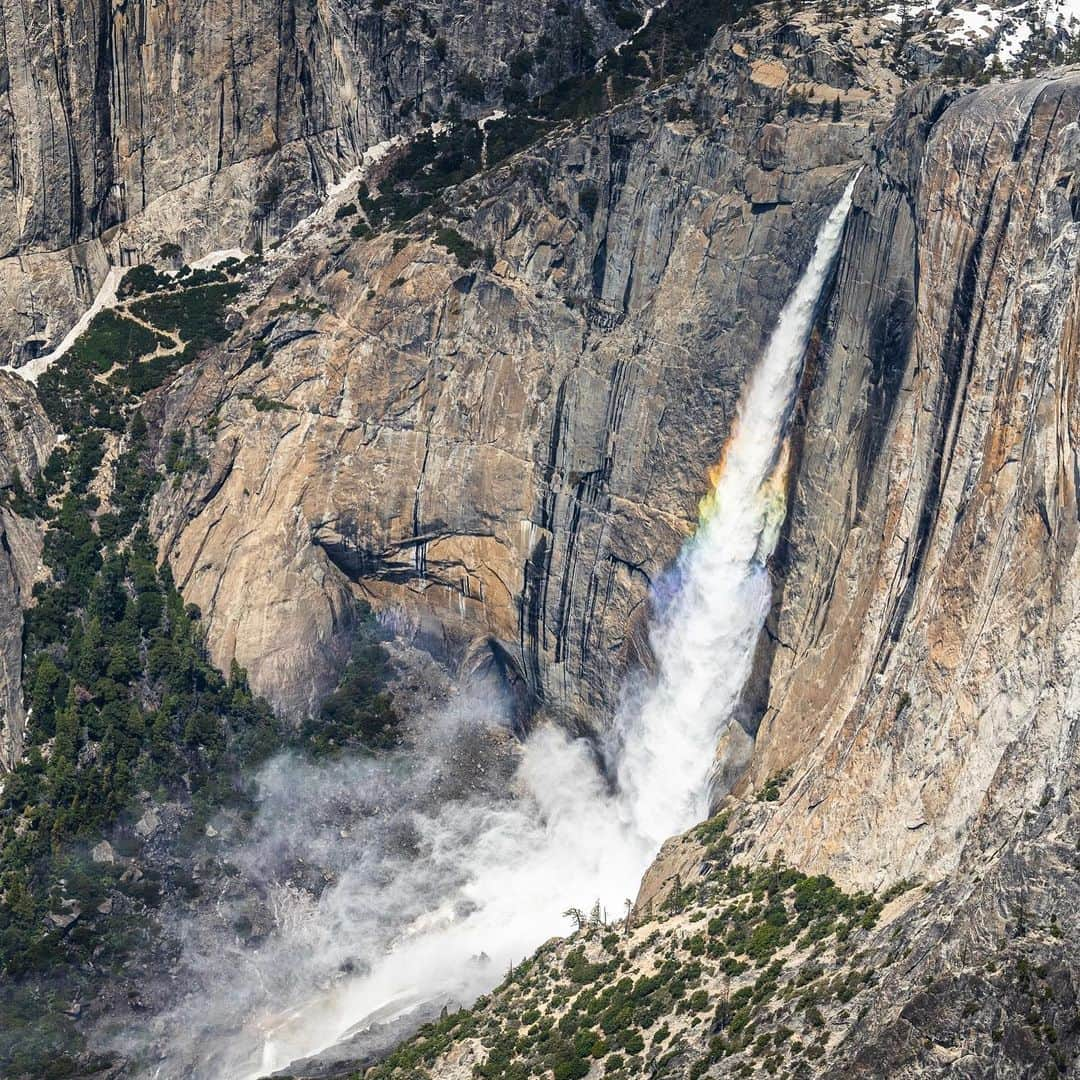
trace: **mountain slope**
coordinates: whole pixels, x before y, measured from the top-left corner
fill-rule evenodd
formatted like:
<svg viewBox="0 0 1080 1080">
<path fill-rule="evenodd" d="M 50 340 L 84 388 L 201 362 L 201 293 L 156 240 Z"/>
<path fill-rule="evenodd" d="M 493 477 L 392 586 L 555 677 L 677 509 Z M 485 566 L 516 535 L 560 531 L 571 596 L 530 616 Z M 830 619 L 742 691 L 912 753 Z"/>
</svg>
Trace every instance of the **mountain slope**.
<svg viewBox="0 0 1080 1080">
<path fill-rule="evenodd" d="M 945 1077 L 1069 1075 L 1080 1053 L 1072 876 L 1076 872 L 1075 817 L 1051 839 L 1047 836 L 1009 854 L 975 887 L 901 883 L 878 895 L 843 892 L 826 876 L 808 877 L 781 864 L 730 865 L 733 838 L 737 847 L 742 829 L 737 813 L 716 818 L 669 845 L 665 857 L 688 871 L 642 901 L 631 919 L 608 922 L 600 911 L 568 938 L 551 942 L 513 969 L 491 995 L 426 1027 L 374 1069 L 352 1073 L 291 1070 L 292 1076 L 349 1075 L 375 1080 L 406 1077 L 468 1078 L 573 1077 L 880 1076 Z"/>
<path fill-rule="evenodd" d="M 116 301 L 45 371 L 0 372 L 0 681 L 3 691 L 0 961 L 16 1071 L 133 1072 L 247 1060 L 261 1035 L 359 977 L 366 961 L 328 948 L 272 973 L 292 996 L 282 1021 L 260 983 L 301 910 L 318 939 L 322 901 L 369 853 L 363 822 L 388 819 L 389 866 L 423 858 L 416 822 L 436 806 L 504 809 L 529 732 L 571 731 L 603 789 L 620 708 L 653 662 L 648 633 L 732 428 L 741 391 L 811 253 L 818 227 L 856 172 L 855 205 L 816 322 L 785 450 L 788 519 L 771 567 L 775 600 L 744 697 L 716 752 L 714 801 L 722 816 L 666 846 L 647 875 L 627 929 L 594 925 L 548 947 L 490 998 L 406 1042 L 374 1076 L 797 1075 L 1058 1075 L 1075 1068 L 1076 1033 L 1075 412 L 1080 75 L 1072 68 L 1001 82 L 993 34 L 941 42 L 973 13 L 816 10 L 675 3 L 655 10 L 623 49 L 596 56 L 643 20 L 640 5 L 359 5 L 71 5 L 4 18 L 13 170 L 0 195 L 11 309 L 0 326 L 18 360 L 56 343 L 115 263 Z M 477 686 L 498 724 L 443 746 L 434 718 L 459 686 Z M 217 1011 L 193 966 L 226 933 L 217 960 L 253 983 L 234 1012 Z M 284 748 L 298 756 L 304 786 L 281 793 L 256 767 Z M 181 271 L 181 260 L 237 244 L 259 255 Z M 419 794 L 371 779 L 383 768 L 435 777 Z M 319 839 L 275 829 L 274 797 Z M 425 1000 L 382 1037 L 381 1054 L 434 1004 Z M 348 1075 L 348 1045 L 310 1069 Z M 347 910 L 354 933 L 389 892 Z M 226 1020 L 237 1015 L 245 1038 L 231 1058 Z M 1046 56 L 1067 50 L 1065 31 L 1045 38 Z M 170 1024 L 188 1041 L 173 1057 Z"/>
<path fill-rule="evenodd" d="M 475 3 L 390 5 L 380 2 L 261 0 L 251 3 L 206 0 L 178 5 L 139 0 L 115 4 L 65 0 L 59 4 L 6 8 L 0 20 L 3 107 L 0 132 L 10 151 L 0 172 L 0 282 L 12 302 L 0 320 L 0 353 L 20 363 L 57 342 L 101 286 L 109 266 L 153 261 L 165 244 L 189 261 L 220 249 L 254 250 L 277 240 L 370 147 L 454 111 L 468 113 L 503 105 L 503 87 L 531 94 L 560 82 L 627 33 L 613 21 L 617 10 L 635 22 L 635 0 L 610 8 L 602 3 L 527 6 Z M 510 71 L 513 56 L 540 56 L 525 72 Z"/>
</svg>

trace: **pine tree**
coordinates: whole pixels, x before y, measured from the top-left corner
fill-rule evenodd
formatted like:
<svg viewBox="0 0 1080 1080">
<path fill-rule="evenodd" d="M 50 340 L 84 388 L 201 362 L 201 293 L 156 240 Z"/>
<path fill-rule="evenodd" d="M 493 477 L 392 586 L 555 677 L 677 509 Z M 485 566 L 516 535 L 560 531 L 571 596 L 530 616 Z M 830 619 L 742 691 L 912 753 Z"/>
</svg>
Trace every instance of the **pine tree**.
<svg viewBox="0 0 1080 1080">
<path fill-rule="evenodd" d="M 577 907 L 570 907 L 563 912 L 563 916 L 572 920 L 575 924 L 577 930 L 579 931 L 583 929 L 586 923 L 586 918 L 583 911 Z"/>
</svg>

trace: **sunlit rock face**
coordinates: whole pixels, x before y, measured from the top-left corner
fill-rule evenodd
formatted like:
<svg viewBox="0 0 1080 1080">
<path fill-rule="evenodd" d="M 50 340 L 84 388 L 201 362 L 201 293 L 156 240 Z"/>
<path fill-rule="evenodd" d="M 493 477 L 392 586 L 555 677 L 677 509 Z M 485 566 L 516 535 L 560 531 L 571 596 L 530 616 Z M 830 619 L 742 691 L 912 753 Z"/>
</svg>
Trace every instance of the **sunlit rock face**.
<svg viewBox="0 0 1080 1080">
<path fill-rule="evenodd" d="M 99 3 L 65 0 L 61 4 L 9 7 L 0 16 L 0 68 L 5 106 L 0 113 L 0 135 L 10 150 L 0 167 L 0 283 L 9 302 L 0 316 L 0 354 L 19 361 L 57 341 L 92 299 L 111 263 L 136 264 L 156 254 L 163 243 L 178 244 L 185 258 L 239 245 L 252 250 L 279 237 L 366 148 L 396 133 L 411 131 L 440 117 L 467 77 L 466 113 L 501 105 L 509 57 L 549 39 L 545 62 L 523 77 L 530 93 L 559 81 L 584 63 L 582 36 L 601 52 L 621 35 L 604 5 L 573 3 L 558 17 L 552 6 L 466 0 L 458 3 L 360 4 L 345 0 L 314 4 L 289 0 Z"/>
<path fill-rule="evenodd" d="M 601 726 L 617 707 L 626 670 L 649 661 L 648 600 L 690 529 L 748 370 L 808 254 L 813 233 L 853 163 L 867 159 L 831 302 L 812 345 L 792 446 L 789 526 L 773 564 L 778 596 L 737 730 L 758 738 L 746 791 L 801 759 L 805 765 L 761 841 L 861 884 L 956 865 L 971 829 L 1042 796 L 1069 709 L 1063 676 L 1046 695 L 1047 652 L 1067 647 L 1071 478 L 1068 361 L 1075 350 L 1074 76 L 987 88 L 965 97 L 930 88 L 904 99 L 890 122 L 896 80 L 860 52 L 841 123 L 776 116 L 771 94 L 802 71 L 790 55 L 755 60 L 752 42 L 722 32 L 690 88 L 620 109 L 462 188 L 451 211 L 478 245 L 493 245 L 492 267 L 462 270 L 420 222 L 407 239 L 330 244 L 282 278 L 230 347 L 171 391 L 165 421 L 201 424 L 216 410 L 208 477 L 169 492 L 156 507 L 163 545 L 189 598 L 204 609 L 216 659 L 238 659 L 279 706 L 302 712 L 329 682 L 354 598 L 363 596 L 457 658 L 496 663 L 527 701 L 578 724 Z M 736 783 L 749 751 L 743 733 L 720 748 L 724 791 Z M 817 54 L 817 77 L 840 79 Z M 257 395 L 289 407 L 259 412 Z"/>
<path fill-rule="evenodd" d="M 549 43 L 543 59 L 520 77 L 531 94 L 583 69 L 591 50 L 602 51 L 623 36 L 606 5 L 571 3 L 561 16 L 549 5 L 458 3 L 359 4 L 346 0 L 317 4 L 287 0 L 95 3 L 66 0 L 60 4 L 11 6 L 0 12 L 0 137 L 8 148 L 0 167 L 0 364 L 17 366 L 53 350 L 92 302 L 114 268 L 148 262 L 174 267 L 216 251 L 267 249 L 322 202 L 328 190 L 374 146 L 432 124 L 451 108 L 468 115 L 489 113 L 502 103 L 512 55 Z M 19 691 L 22 615 L 38 564 L 40 536 L 23 521 L 3 526 L 11 554 L 3 568 L 0 688 L 0 761 L 14 761 L 24 717 Z M 0 443 L 0 483 L 7 484 L 12 464 L 28 483 L 52 446 L 32 389 L 11 379 L 0 384 L 0 408 L 28 416 L 37 456 Z"/>
<path fill-rule="evenodd" d="M 19 502 L 13 499 L 0 509 L 0 773 L 14 765 L 21 757 L 25 717 L 21 682 L 23 609 L 30 601 L 32 588 L 40 570 L 42 531 L 40 523 L 21 515 Z M 19 485 L 26 491 L 46 460 L 55 442 L 55 434 L 42 412 L 32 388 L 16 376 L 0 371 L 0 484 L 12 491 Z"/>
<path fill-rule="evenodd" d="M 169 395 L 165 423 L 195 427 L 216 415 L 206 478 L 165 494 L 156 507 L 163 547 L 188 598 L 205 611 L 213 655 L 225 665 L 235 656 L 276 703 L 301 712 L 332 676 L 335 643 L 346 633 L 351 598 L 367 597 L 456 656 L 492 655 L 526 699 L 576 725 L 602 727 L 616 707 L 625 671 L 648 661 L 648 598 L 690 530 L 731 423 L 738 395 L 811 251 L 816 231 L 890 110 L 891 81 L 875 54 L 859 58 L 852 75 L 822 33 L 809 57 L 795 51 L 761 68 L 755 30 L 720 33 L 702 66 L 685 81 L 537 145 L 520 158 L 457 189 L 444 219 L 420 218 L 405 234 L 351 244 L 339 232 L 280 280 L 228 349 L 182 380 Z M 791 118 L 778 110 L 788 82 L 817 88 L 817 101 L 844 100 L 844 120 Z M 432 238 L 446 221 L 492 252 L 491 266 L 464 269 Z M 284 403 L 274 411 L 252 407 L 256 396 Z"/>
<path fill-rule="evenodd" d="M 885 139 L 886 167 L 864 177 L 823 338 L 820 363 L 811 370 L 805 395 L 802 459 L 793 487 L 789 535 L 775 620 L 769 703 L 753 783 L 799 762 L 782 806 L 767 826 L 762 845 L 868 885 L 906 874 L 942 875 L 964 861 L 974 866 L 1020 827 L 1029 810 L 1047 803 L 1068 811 L 1075 714 L 1076 532 L 1074 368 L 1077 360 L 1080 227 L 1076 222 L 1080 77 L 1074 74 L 986 88 L 958 100 L 931 90 L 917 94 Z"/>
<path fill-rule="evenodd" d="M 921 880 L 890 908 L 874 949 L 819 946 L 808 978 L 836 1011 L 820 1024 L 828 1054 L 797 1066 L 804 1075 L 940 1077 L 1064 1072 L 1076 1054 L 1077 866 L 1076 546 L 1075 369 L 1078 353 L 1078 194 L 1080 75 L 1067 73 L 962 95 L 926 87 L 903 101 L 859 183 L 831 298 L 810 351 L 792 441 L 788 528 L 773 565 L 777 596 L 748 697 L 763 711 L 749 770 L 725 800 L 734 859 L 761 870 L 776 857 L 866 888 Z M 679 886 L 723 887 L 705 831 L 670 841 L 646 877 L 636 908 L 643 919 Z M 867 966 L 866 988 L 853 998 L 835 996 L 837 961 L 855 955 Z M 436 1063 L 434 1075 L 451 1076 L 473 1044 L 461 1038 Z M 739 982 L 723 979 L 715 994 L 765 984 L 759 968 Z M 759 1022 L 791 1019 L 789 1005 L 763 1007 Z M 729 1050 L 714 1076 L 736 1067 L 738 1049 Z M 707 1038 L 689 1036 L 689 1056 L 708 1050 Z M 656 966 L 630 964 L 618 976 L 653 973 Z M 686 1059 L 667 1065 L 658 1075 L 683 1075 Z M 567 948 L 596 948 L 585 934 Z M 688 924 L 684 947 L 705 920 Z M 776 971 L 798 960 L 786 952 Z"/>
</svg>

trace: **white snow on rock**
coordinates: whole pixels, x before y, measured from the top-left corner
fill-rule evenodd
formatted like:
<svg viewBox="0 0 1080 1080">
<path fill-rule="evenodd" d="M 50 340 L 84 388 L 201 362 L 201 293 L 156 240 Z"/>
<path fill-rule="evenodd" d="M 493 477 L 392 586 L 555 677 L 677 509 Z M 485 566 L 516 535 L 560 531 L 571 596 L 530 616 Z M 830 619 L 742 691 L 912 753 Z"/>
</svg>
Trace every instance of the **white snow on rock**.
<svg viewBox="0 0 1080 1080">
<path fill-rule="evenodd" d="M 611 51 L 616 55 L 621 55 L 626 46 L 648 27 L 656 13 L 666 7 L 668 0 L 661 0 L 661 2 L 647 9 L 641 23 L 633 33 L 627 38 L 615 45 Z M 606 54 L 596 61 L 595 70 L 598 74 L 604 70 L 609 54 Z"/>
<path fill-rule="evenodd" d="M 996 58 L 1005 68 L 1009 68 L 1015 64 L 1019 57 L 1024 44 L 1032 35 L 1032 30 L 1030 24 L 1026 22 L 1021 22 L 1016 25 L 1005 30 L 999 40 L 997 49 L 987 60 L 989 66 Z"/>
<path fill-rule="evenodd" d="M 1043 22 L 1051 33 L 1063 32 L 1067 36 L 1075 38 L 1080 34 L 1080 0 L 1022 0 L 1018 3 L 989 3 L 983 0 L 952 5 L 946 0 L 927 0 L 905 4 L 899 0 L 887 8 L 882 15 L 883 22 L 899 27 L 905 10 L 909 26 L 916 32 L 940 32 L 945 45 L 966 48 L 987 49 L 987 67 L 997 61 L 1007 69 L 1015 69 L 1025 46 L 1033 35 L 1035 26 Z"/>
<path fill-rule="evenodd" d="M 337 210 L 355 196 L 355 189 L 391 151 L 405 146 L 414 139 L 429 134 L 437 138 L 449 130 L 450 125 L 439 120 L 409 136 L 399 134 L 371 146 L 364 153 L 360 163 L 345 173 L 339 181 L 327 188 L 325 199 L 319 207 L 298 222 L 272 251 L 267 253 L 267 262 L 277 262 L 294 257 L 301 251 L 300 244 L 320 225 L 333 217 Z"/>
<path fill-rule="evenodd" d="M 248 253 L 242 248 L 236 247 L 212 252 L 191 263 L 190 267 L 195 270 L 206 270 L 211 269 L 231 259 L 242 261 L 248 257 Z"/>
<path fill-rule="evenodd" d="M 405 144 L 406 140 L 403 135 L 397 135 L 371 146 L 364 152 L 361 163 L 348 172 L 335 184 L 328 188 L 323 210 L 342 195 L 352 186 L 359 183 L 371 168 L 382 160 L 394 149 Z"/>
<path fill-rule="evenodd" d="M 486 131 L 487 126 L 492 123 L 505 118 L 507 114 L 506 110 L 497 109 L 480 118 L 477 122 L 478 126 L 481 131 Z"/>
<path fill-rule="evenodd" d="M 58 359 L 65 355 L 75 342 L 86 330 L 96 315 L 102 311 L 114 308 L 117 302 L 117 289 L 121 280 L 128 268 L 114 266 L 108 272 L 103 284 L 91 305 L 58 345 L 50 352 L 35 358 L 19 368 L 8 366 L 4 370 L 13 371 L 31 383 L 36 385 L 38 378 Z"/>
<path fill-rule="evenodd" d="M 991 37 L 998 29 L 1005 15 L 1000 9 L 996 11 L 983 4 L 974 10 L 953 9 L 945 19 L 949 24 L 958 21 L 960 25 L 949 29 L 946 38 L 947 43 L 957 45 L 976 44 Z"/>
<path fill-rule="evenodd" d="M 328 188 L 325 200 L 314 212 L 295 226 L 271 255 L 270 259 L 296 254 L 297 243 L 311 233 L 316 226 L 331 216 L 353 193 L 357 184 L 394 149 L 406 145 L 410 139 L 402 134 L 373 145 L 366 150 L 360 164 L 348 172 L 335 184 Z M 112 266 L 93 302 L 55 348 L 19 367 L 5 365 L 1 370 L 12 371 L 34 385 L 54 362 L 66 354 L 100 312 L 116 308 L 118 302 L 117 289 L 129 266 Z M 238 246 L 211 252 L 188 264 L 193 270 L 209 270 L 231 259 L 243 261 L 251 254 Z M 436 122 L 416 135 L 428 133 L 437 138 L 450 128 L 445 122 Z M 506 114 L 497 110 L 480 120 L 481 126 Z"/>
<path fill-rule="evenodd" d="M 68 332 L 59 344 L 47 353 L 37 357 L 19 367 L 7 365 L 2 370 L 11 371 L 33 384 L 59 359 L 67 353 L 82 334 L 86 332 L 95 317 L 101 312 L 114 309 L 119 302 L 117 292 L 120 283 L 130 266 L 112 266 L 108 272 L 102 285 L 90 306 Z M 211 269 L 230 259 L 244 260 L 249 254 L 239 247 L 212 252 L 191 263 L 191 269 Z"/>
</svg>

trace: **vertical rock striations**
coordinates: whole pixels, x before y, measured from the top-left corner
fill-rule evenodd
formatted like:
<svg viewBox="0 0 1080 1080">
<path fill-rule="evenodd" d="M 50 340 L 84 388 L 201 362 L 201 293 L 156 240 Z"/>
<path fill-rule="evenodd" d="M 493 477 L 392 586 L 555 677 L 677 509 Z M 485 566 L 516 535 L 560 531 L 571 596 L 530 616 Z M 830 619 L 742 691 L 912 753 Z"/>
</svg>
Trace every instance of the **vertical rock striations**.
<svg viewBox="0 0 1080 1080">
<path fill-rule="evenodd" d="M 646 598 L 691 526 L 708 467 L 719 456 L 748 363 L 757 355 L 810 252 L 817 227 L 870 143 L 868 125 L 884 111 L 867 90 L 877 70 L 868 59 L 851 76 L 822 36 L 816 77 L 841 84 L 805 83 L 805 55 L 782 45 L 767 74 L 748 58 L 756 30 L 720 33 L 704 66 L 685 81 L 605 114 L 576 131 L 560 132 L 453 192 L 442 218 L 416 218 L 402 241 L 387 237 L 326 248 L 284 275 L 230 347 L 173 387 L 165 423 L 199 430 L 213 414 L 209 475 L 168 492 L 157 504 L 158 526 L 186 597 L 204 610 L 216 662 L 240 660 L 258 688 L 285 707 L 304 711 L 332 677 L 334 646 L 345 634 L 351 598 L 364 595 L 473 662 L 495 662 L 529 701 L 578 724 L 600 724 L 616 705 L 624 671 L 648 659 Z M 850 118 L 837 124 L 777 114 L 792 85 L 817 86 L 820 99 L 844 94 Z M 492 247 L 491 269 L 462 265 L 437 242 L 445 223 L 464 230 L 477 248 Z"/>
<path fill-rule="evenodd" d="M 454 109 L 475 112 L 501 105 L 503 86 L 534 94 L 579 69 L 620 35 L 605 5 L 574 2 L 561 15 L 552 7 L 464 1 L 454 4 L 279 0 L 130 0 L 60 0 L 51 4 L 7 5 L 0 14 L 0 139 L 7 148 L 0 166 L 0 282 L 11 305 L 0 321 L 2 352 L 17 361 L 56 342 L 100 285 L 108 265 L 142 262 L 164 243 L 177 243 L 187 258 L 238 245 L 251 249 L 277 239 L 366 148 L 398 132 L 408 132 Z M 513 56 L 537 56 L 525 73 L 510 69 Z"/>
<path fill-rule="evenodd" d="M 0 371 L 0 555 L 0 774 L 20 759 L 25 719 L 21 680 L 23 612 L 40 569 L 42 533 L 41 524 L 26 513 L 27 491 L 55 443 L 55 434 L 44 417 L 32 387 L 14 375 Z"/>
<path fill-rule="evenodd" d="M 805 395 L 805 421 L 774 635 L 769 703 L 752 777 L 755 784 L 795 763 L 796 777 L 762 835 L 766 848 L 857 882 L 875 884 L 916 873 L 939 878 L 965 860 L 974 867 L 1020 828 L 1030 808 L 1057 803 L 1067 813 L 1076 721 L 1077 547 L 1075 368 L 1080 340 L 1079 75 L 1065 75 L 985 88 L 955 102 L 927 89 L 911 99 L 883 144 L 886 166 L 863 181 L 820 353 Z"/>
</svg>

